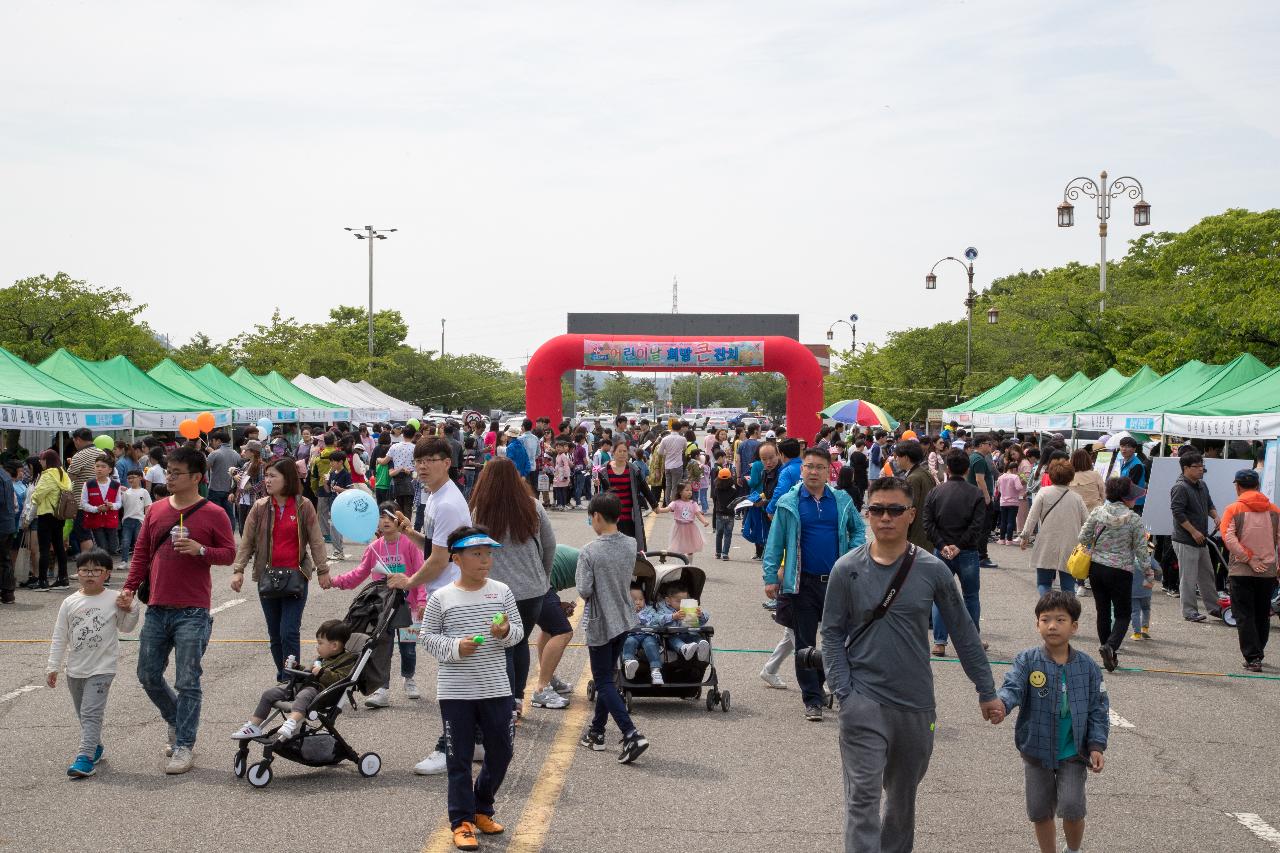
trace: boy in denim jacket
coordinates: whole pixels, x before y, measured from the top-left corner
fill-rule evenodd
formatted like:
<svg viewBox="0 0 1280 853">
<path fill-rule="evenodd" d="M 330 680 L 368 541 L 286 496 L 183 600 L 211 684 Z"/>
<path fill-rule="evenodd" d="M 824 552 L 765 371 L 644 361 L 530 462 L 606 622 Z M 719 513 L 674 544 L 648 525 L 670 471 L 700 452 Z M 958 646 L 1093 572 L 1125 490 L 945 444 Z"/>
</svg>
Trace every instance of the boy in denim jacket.
<svg viewBox="0 0 1280 853">
<path fill-rule="evenodd" d="M 1015 729 L 1015 745 L 1023 757 L 1027 809 L 1041 853 L 1057 853 L 1054 811 L 1062 821 L 1068 853 L 1079 853 L 1084 831 L 1086 770 L 1102 772 L 1109 730 L 1109 700 L 1100 667 L 1089 657 L 1070 647 L 1070 640 L 1078 631 L 1081 606 L 1075 595 L 1052 589 L 1036 604 L 1037 628 L 1045 644 L 1019 652 L 998 693 L 1008 712 L 1020 707 Z"/>
</svg>

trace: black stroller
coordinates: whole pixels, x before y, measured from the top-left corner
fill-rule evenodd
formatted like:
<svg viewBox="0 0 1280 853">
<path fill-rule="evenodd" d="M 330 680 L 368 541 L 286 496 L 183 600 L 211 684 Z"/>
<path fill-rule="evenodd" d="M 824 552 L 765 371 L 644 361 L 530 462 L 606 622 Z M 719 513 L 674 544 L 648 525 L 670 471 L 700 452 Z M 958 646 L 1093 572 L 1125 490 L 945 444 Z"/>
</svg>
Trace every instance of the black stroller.
<svg viewBox="0 0 1280 853">
<path fill-rule="evenodd" d="M 291 710 L 292 698 L 276 702 L 271 713 L 261 724 L 263 735 L 241 741 L 234 756 L 233 768 L 236 778 L 246 777 L 253 787 L 262 788 L 269 784 L 273 777 L 271 766 L 277 756 L 310 767 L 336 766 L 346 761 L 353 762 L 361 775 L 368 778 L 377 775 L 381 767 L 381 757 L 375 752 L 357 753 L 334 726 L 344 709 L 356 709 L 354 694 L 361 686 L 361 679 L 377 645 L 368 633 L 352 632 L 346 648 L 358 656 L 356 665 L 348 677 L 322 690 L 311 704 L 296 735 L 287 741 L 278 741 L 276 737 L 281 724 Z M 372 637 L 380 637 L 402 609 L 404 593 L 397 593 L 381 599 L 386 604 L 372 630 Z M 311 670 L 287 668 L 286 672 L 291 678 L 290 695 L 304 684 Z M 248 765 L 249 748 L 253 741 L 263 745 L 263 759 L 259 762 Z"/>
<path fill-rule="evenodd" d="M 717 706 L 726 714 L 730 709 L 731 701 L 730 690 L 719 690 L 717 673 L 714 663 L 714 647 L 709 661 L 686 660 L 666 647 L 664 642 L 662 653 L 664 684 L 651 684 L 648 662 L 642 654 L 638 656 L 639 667 L 633 679 L 627 679 L 623 668 L 616 662 L 615 680 L 628 712 L 632 707 L 632 697 L 675 697 L 688 700 L 698 700 L 706 687 L 706 709 L 712 712 Z M 637 556 L 632 578 L 642 587 L 646 603 L 655 604 L 660 600 L 659 592 L 666 584 L 677 581 L 687 588 L 691 597 L 701 599 L 706 579 L 705 571 L 688 564 L 685 555 L 660 551 L 649 551 Z M 696 628 L 677 626 L 642 630 L 664 636 L 685 633 L 695 633 L 710 643 L 715 629 L 709 625 Z M 594 681 L 587 684 L 587 700 L 595 701 Z M 658 569 L 650 562 L 649 557 L 657 557 L 659 564 Z M 678 561 L 675 565 L 666 565 L 668 558 Z"/>
</svg>

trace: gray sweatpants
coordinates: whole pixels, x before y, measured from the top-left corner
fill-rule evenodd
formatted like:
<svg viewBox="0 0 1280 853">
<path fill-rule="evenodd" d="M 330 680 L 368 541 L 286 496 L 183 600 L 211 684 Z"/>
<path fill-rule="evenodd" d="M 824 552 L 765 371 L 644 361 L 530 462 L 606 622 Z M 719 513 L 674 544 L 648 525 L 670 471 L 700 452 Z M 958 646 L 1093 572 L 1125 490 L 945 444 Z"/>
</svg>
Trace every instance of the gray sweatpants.
<svg viewBox="0 0 1280 853">
<path fill-rule="evenodd" d="M 1216 614 L 1220 612 L 1217 600 L 1215 580 L 1208 547 L 1200 547 L 1177 542 L 1171 542 L 1179 563 L 1179 593 L 1183 616 L 1188 617 L 1197 614 L 1197 587 L 1209 614 Z"/>
<path fill-rule="evenodd" d="M 102 674 L 83 678 L 67 676 L 66 680 L 81 727 L 81 740 L 78 755 L 93 758 L 97 748 L 101 743 L 101 735 L 109 690 L 115 674 Z"/>
<path fill-rule="evenodd" d="M 331 508 L 335 498 L 331 496 L 319 496 L 319 504 L 318 517 L 322 532 L 330 537 L 330 544 L 335 552 L 344 552 L 344 541 L 342 535 L 331 521 Z"/>
<path fill-rule="evenodd" d="M 936 715 L 934 711 L 907 711 L 880 704 L 853 691 L 841 704 L 839 719 L 846 806 L 845 827 L 845 853 L 908 853 L 913 850 L 916 791 L 927 770 L 933 746 Z M 884 794 L 883 818 L 881 811 L 881 790 Z"/>
<path fill-rule="evenodd" d="M 684 480 L 684 467 L 677 468 L 668 468 L 664 470 L 664 494 L 662 500 L 663 505 L 668 505 L 673 501 L 679 499 L 679 485 Z"/>
</svg>

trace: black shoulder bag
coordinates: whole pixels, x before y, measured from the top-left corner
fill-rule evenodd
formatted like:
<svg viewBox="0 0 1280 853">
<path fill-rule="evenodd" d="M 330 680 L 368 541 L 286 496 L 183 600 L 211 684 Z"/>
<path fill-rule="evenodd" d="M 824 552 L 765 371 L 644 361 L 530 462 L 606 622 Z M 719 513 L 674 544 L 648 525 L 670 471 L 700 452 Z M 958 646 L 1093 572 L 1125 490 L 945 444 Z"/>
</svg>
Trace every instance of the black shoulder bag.
<svg viewBox="0 0 1280 853">
<path fill-rule="evenodd" d="M 910 545 L 899 567 L 885 591 L 878 605 L 853 635 L 845 643 L 846 650 L 850 647 L 878 620 L 884 616 L 901 591 L 913 566 L 917 551 L 917 546 Z"/>
<path fill-rule="evenodd" d="M 268 498 L 267 509 L 269 516 L 267 532 L 268 542 L 271 543 L 267 568 L 260 574 L 258 581 L 258 591 L 260 599 L 298 599 L 305 593 L 308 579 L 299 566 L 275 566 L 273 556 L 273 535 L 276 513 L 274 499 Z M 298 516 L 299 540 L 299 562 L 306 556 L 303 549 L 301 513 L 294 509 Z"/>
<path fill-rule="evenodd" d="M 143 578 L 136 590 L 135 597 L 145 604 L 149 604 L 151 572 L 158 550 L 165 538 L 169 536 L 174 528 L 178 526 L 176 522 L 161 534 L 153 539 L 150 555 L 151 563 L 148 567 L 147 576 Z M 209 502 L 206 498 L 201 498 L 198 502 L 180 512 L 180 518 L 188 518 Z"/>
</svg>

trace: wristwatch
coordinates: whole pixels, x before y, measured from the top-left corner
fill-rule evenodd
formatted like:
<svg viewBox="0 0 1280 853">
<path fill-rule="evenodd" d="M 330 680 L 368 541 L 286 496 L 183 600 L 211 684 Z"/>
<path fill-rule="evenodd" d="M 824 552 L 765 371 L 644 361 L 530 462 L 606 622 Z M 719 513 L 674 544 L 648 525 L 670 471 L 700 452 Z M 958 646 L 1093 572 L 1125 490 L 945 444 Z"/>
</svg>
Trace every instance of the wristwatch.
<svg viewBox="0 0 1280 853">
<path fill-rule="evenodd" d="M 206 553 L 206 547 L 200 544 L 198 554 L 203 557 Z"/>
</svg>

